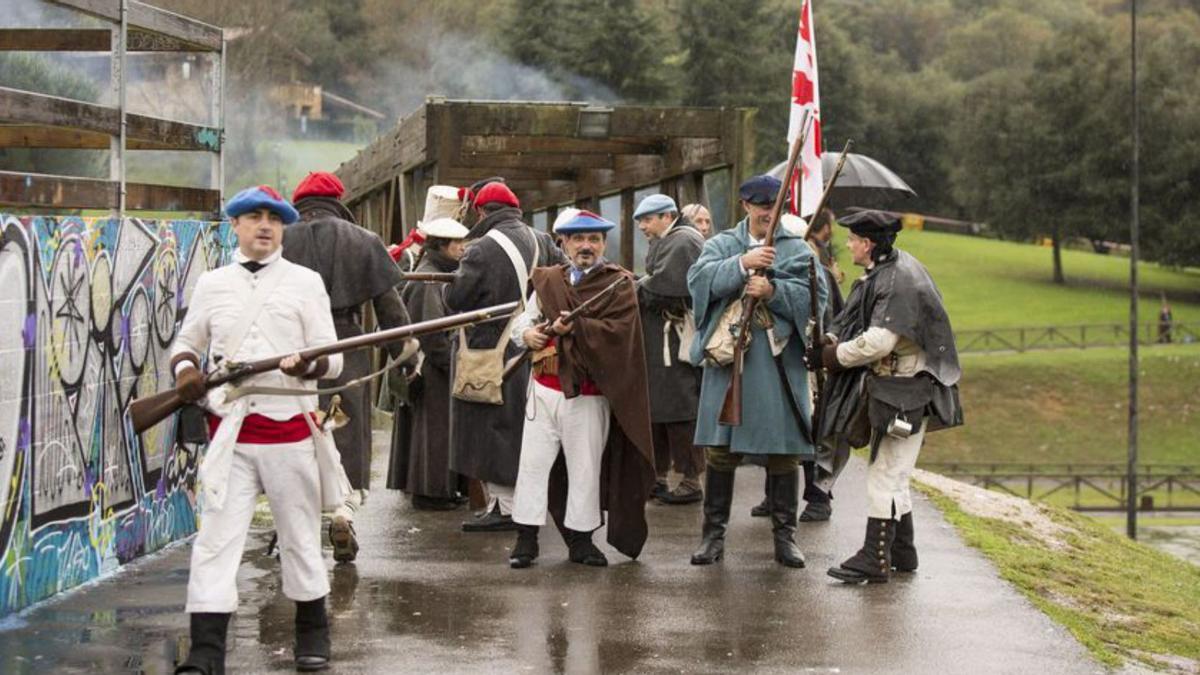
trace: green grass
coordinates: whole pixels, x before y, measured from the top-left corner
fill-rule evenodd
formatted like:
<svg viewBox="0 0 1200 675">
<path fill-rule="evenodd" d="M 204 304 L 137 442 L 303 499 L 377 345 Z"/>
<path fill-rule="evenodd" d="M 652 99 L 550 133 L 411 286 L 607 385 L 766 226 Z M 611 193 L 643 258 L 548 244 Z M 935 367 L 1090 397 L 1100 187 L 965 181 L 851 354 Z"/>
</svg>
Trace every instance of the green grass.
<svg viewBox="0 0 1200 675">
<path fill-rule="evenodd" d="M 1066 627 L 1095 657 L 1107 666 L 1117 668 L 1129 662 L 1160 670 L 1175 666 L 1188 673 L 1200 660 L 1200 568 L 1130 540 L 1091 519 L 1060 508 L 1043 506 L 1043 513 L 1070 530 L 1062 550 L 1053 549 L 1031 535 L 1023 525 L 967 514 L 947 495 L 920 483 L 918 487 L 931 498 L 968 544 L 982 551 L 997 567 L 1001 575 L 1054 620 Z"/>
<path fill-rule="evenodd" d="M 898 237 L 897 246 L 913 254 L 927 266 L 943 294 L 953 326 L 958 330 L 1054 325 L 1128 323 L 1129 312 L 1128 285 L 1129 259 L 1071 250 L 1062 252 L 1066 285 L 1053 284 L 1051 249 L 1040 246 L 927 231 L 905 231 Z M 1139 266 L 1141 294 L 1141 322 L 1155 322 L 1162 292 L 1166 293 L 1177 321 L 1200 322 L 1200 269 L 1175 270 L 1148 263 Z M 839 246 L 840 264 L 847 275 L 844 292 L 861 269 L 853 266 L 844 243 L 844 229 L 835 233 Z"/>
<path fill-rule="evenodd" d="M 960 386 L 966 421 L 965 426 L 928 435 L 922 455 L 922 462 L 1124 462 L 1127 450 L 1127 352 L 1122 349 L 1057 350 L 1017 354 L 963 355 L 963 376 Z M 1140 351 L 1140 461 L 1147 463 L 1199 463 L 1200 455 L 1200 344 L 1146 347 Z"/>
</svg>

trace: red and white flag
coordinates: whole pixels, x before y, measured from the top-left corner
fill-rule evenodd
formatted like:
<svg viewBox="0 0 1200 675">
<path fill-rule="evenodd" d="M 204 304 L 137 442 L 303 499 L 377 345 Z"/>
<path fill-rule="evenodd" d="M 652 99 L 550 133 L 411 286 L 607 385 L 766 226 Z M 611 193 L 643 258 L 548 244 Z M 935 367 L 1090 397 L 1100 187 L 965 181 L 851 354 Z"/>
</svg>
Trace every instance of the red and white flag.
<svg viewBox="0 0 1200 675">
<path fill-rule="evenodd" d="M 811 0 L 802 0 L 793 71 L 789 128 L 787 137 L 789 149 L 801 132 L 800 126 L 807 110 L 811 118 L 808 136 L 801 153 L 800 166 L 791 181 L 791 208 L 793 212 L 805 217 L 815 210 L 824 187 L 821 160 L 821 123 L 819 103 L 818 68 L 812 17 Z M 798 204 L 796 198 L 799 193 L 802 197 L 802 204 Z M 803 180 L 802 190 L 799 184 Z"/>
</svg>

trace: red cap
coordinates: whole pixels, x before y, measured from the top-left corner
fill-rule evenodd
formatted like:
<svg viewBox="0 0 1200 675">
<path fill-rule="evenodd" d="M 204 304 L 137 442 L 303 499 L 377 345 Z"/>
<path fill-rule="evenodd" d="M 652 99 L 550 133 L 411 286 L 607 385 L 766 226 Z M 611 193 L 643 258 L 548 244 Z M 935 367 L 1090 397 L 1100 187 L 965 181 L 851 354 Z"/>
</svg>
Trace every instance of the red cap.
<svg viewBox="0 0 1200 675">
<path fill-rule="evenodd" d="M 516 196 L 508 186 L 503 183 L 497 182 L 492 182 L 481 188 L 476 195 L 475 200 L 475 206 L 478 208 L 490 203 L 498 203 L 517 208 L 521 206 Z"/>
<path fill-rule="evenodd" d="M 291 198 L 296 201 L 309 196 L 321 196 L 337 198 L 341 198 L 345 191 L 344 185 L 334 174 L 327 172 L 310 172 L 297 186 Z"/>
</svg>

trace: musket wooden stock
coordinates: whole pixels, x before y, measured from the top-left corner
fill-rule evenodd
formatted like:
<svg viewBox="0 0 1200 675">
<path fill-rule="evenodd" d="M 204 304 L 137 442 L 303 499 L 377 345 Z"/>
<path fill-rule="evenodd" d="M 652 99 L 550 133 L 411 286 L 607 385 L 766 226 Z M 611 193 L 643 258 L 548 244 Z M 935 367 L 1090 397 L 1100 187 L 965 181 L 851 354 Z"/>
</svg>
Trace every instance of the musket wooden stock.
<svg viewBox="0 0 1200 675">
<path fill-rule="evenodd" d="M 403 281 L 433 283 L 451 283 L 456 279 L 456 274 L 452 273 L 442 273 L 434 272 L 430 273 L 414 272 L 400 274 Z"/>
<path fill-rule="evenodd" d="M 377 346 L 430 333 L 507 318 L 520 308 L 520 303 L 515 301 L 489 307 L 345 339 L 322 346 L 300 351 L 301 358 L 310 361 L 327 356 L 369 347 Z M 165 419 L 186 404 L 172 389 L 150 396 L 137 399 L 130 403 L 129 414 L 134 430 L 139 433 Z M 282 359 L 289 355 L 282 355 L 241 364 L 209 376 L 205 382 L 205 389 L 211 389 L 253 375 L 278 369 Z"/>
<path fill-rule="evenodd" d="M 744 300 L 745 304 L 735 346 L 730 381 L 725 394 L 718 423 L 729 426 L 740 426 L 742 422 L 742 379 L 744 367 L 744 353 L 752 326 L 752 321 L 759 304 L 759 298 L 749 297 Z M 774 246 L 775 237 L 787 192 L 787 186 L 791 181 L 807 138 L 810 119 L 806 112 L 801 128 L 801 132 L 791 147 L 781 186 L 769 216 L 769 222 L 763 246 L 768 247 Z M 754 275 L 755 271 L 751 270 L 749 274 Z M 803 180 L 797 184 L 802 186 Z"/>
<path fill-rule="evenodd" d="M 630 277 L 622 275 L 622 277 L 608 285 L 598 293 L 581 304 L 562 318 L 563 323 L 569 323 L 597 304 L 602 299 L 614 292 L 621 284 L 631 281 Z M 527 348 L 507 361 L 502 378 L 505 381 L 531 357 L 533 351 Z M 552 321 L 544 323 L 544 331 L 548 331 Z"/>
</svg>

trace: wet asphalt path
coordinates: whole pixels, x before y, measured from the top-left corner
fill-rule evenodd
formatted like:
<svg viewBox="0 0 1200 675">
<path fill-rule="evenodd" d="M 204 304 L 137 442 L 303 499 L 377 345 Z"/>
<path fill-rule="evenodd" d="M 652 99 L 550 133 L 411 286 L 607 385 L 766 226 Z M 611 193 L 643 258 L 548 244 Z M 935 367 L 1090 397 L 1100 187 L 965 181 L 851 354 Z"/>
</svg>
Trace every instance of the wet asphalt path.
<svg viewBox="0 0 1200 675">
<path fill-rule="evenodd" d="M 692 567 L 687 560 L 699 537 L 700 506 L 648 506 L 652 538 L 636 563 L 603 546 L 611 559 L 608 569 L 587 568 L 566 562 L 566 549 L 551 528 L 543 531 L 541 559 L 531 570 L 510 570 L 505 562 L 514 534 L 463 534 L 457 528 L 468 512 L 413 512 L 399 492 L 373 491 L 357 525 L 363 547 L 356 565 L 331 566 L 335 673 L 570 672 L 688 672 L 1091 673 L 1104 671 L 1069 635 L 1008 586 L 981 555 L 965 546 L 927 501 L 918 501 L 915 519 L 921 570 L 885 585 L 848 587 L 826 576 L 825 569 L 850 555 L 860 545 L 865 521 L 864 465 L 857 459 L 842 478 L 831 523 L 801 524 L 798 540 L 808 559 L 808 569 L 791 570 L 774 563 L 768 519 L 750 519 L 748 509 L 762 497 L 763 473 L 757 466 L 740 469 L 725 561 L 707 568 Z M 177 636 L 187 634 L 184 605 L 189 543 L 137 562 L 119 574 L 0 622 L 0 673 L 84 672 L 167 673 Z M 263 555 L 268 533 L 254 534 L 240 576 L 241 608 L 231 627 L 230 672 L 291 672 L 292 605 L 280 592 L 276 561 Z"/>
</svg>

